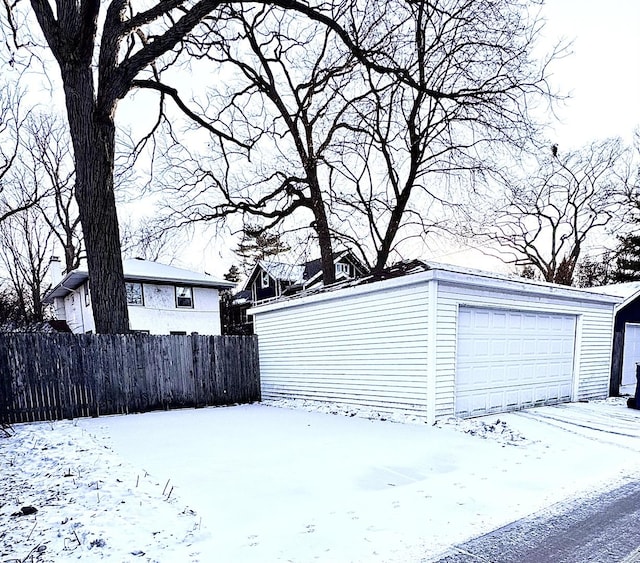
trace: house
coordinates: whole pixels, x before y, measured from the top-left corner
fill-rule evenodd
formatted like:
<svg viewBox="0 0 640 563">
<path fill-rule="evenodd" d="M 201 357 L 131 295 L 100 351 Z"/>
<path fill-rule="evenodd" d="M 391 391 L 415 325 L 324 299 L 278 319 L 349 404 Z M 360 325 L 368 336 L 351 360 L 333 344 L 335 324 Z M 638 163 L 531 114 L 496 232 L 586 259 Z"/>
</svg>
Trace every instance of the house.
<svg viewBox="0 0 640 563">
<path fill-rule="evenodd" d="M 636 363 L 640 363 L 640 281 L 629 282 L 589 288 L 590 291 L 618 296 L 624 300 L 616 307 L 615 316 L 611 370 L 610 391 L 611 396 L 634 394 L 636 387 Z"/>
<path fill-rule="evenodd" d="M 209 275 L 140 259 L 123 260 L 130 326 L 132 331 L 153 334 L 188 334 L 195 332 L 206 334 L 221 334 L 219 296 L 219 290 L 232 287 L 233 283 L 215 279 Z M 91 303 L 91 291 L 88 271 L 80 269 L 74 270 L 62 276 L 59 261 L 52 260 L 52 269 L 55 285 L 42 301 L 53 304 L 56 320 L 64 320 L 73 333 L 91 333 L 95 331 Z"/>
<path fill-rule="evenodd" d="M 365 406 L 381 411 L 401 410 L 432 421 L 449 416 L 469 417 L 520 409 L 525 407 L 608 397 L 614 311 L 621 298 L 553 284 L 463 268 L 415 261 L 398 265 L 378 277 L 370 276 L 303 294 L 257 305 L 251 310 L 259 340 L 262 394 L 264 399 L 301 398 Z"/>
<path fill-rule="evenodd" d="M 323 272 L 320 258 L 300 264 L 291 264 L 279 262 L 262 260 L 257 262 L 244 285 L 243 291 L 248 291 L 252 304 L 269 299 L 277 298 L 284 295 L 291 295 L 306 290 L 323 285 Z M 361 277 L 366 273 L 367 269 L 351 252 L 345 250 L 334 255 L 335 280 L 339 281 Z"/>
<path fill-rule="evenodd" d="M 300 264 L 294 264 L 264 260 L 258 261 L 250 273 L 241 290 L 234 295 L 232 310 L 229 314 L 229 323 L 241 332 L 253 333 L 252 322 L 247 317 L 247 310 L 253 305 L 264 301 L 292 295 L 319 287 L 324 284 L 321 260 L 316 259 Z M 346 250 L 334 254 L 334 264 L 336 280 L 343 281 L 361 277 L 366 274 L 367 268 L 350 252 Z"/>
</svg>

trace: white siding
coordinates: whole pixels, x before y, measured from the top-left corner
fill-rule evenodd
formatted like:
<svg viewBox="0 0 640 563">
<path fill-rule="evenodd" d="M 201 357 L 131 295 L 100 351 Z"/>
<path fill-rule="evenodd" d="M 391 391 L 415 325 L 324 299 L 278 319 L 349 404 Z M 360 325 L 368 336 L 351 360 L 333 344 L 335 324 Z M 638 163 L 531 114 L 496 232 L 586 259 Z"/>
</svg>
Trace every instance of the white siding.
<svg viewBox="0 0 640 563">
<path fill-rule="evenodd" d="M 438 338 L 436 384 L 436 417 L 454 415 L 455 389 L 455 366 L 456 326 L 459 305 L 466 305 L 526 311 L 547 312 L 575 315 L 581 317 L 578 326 L 579 334 L 577 340 L 579 347 L 576 351 L 576 360 L 577 372 L 574 377 L 577 382 L 577 394 L 572 400 L 603 398 L 607 396 L 609 383 L 613 320 L 613 306 L 609 304 L 596 303 L 552 295 L 542 298 L 539 294 L 477 287 L 440 282 L 438 306 Z"/>
<path fill-rule="evenodd" d="M 613 336 L 613 312 L 611 306 L 599 305 L 592 305 L 582 315 L 581 321 L 582 327 L 580 336 L 581 342 L 578 358 L 578 367 L 579 375 L 576 401 L 607 398 L 609 390 Z"/>
<path fill-rule="evenodd" d="M 130 326 L 132 330 L 147 330 L 152 334 L 168 334 L 173 331 L 190 333 L 195 332 L 202 334 L 216 335 L 221 333 L 218 289 L 193 287 L 193 308 L 180 308 L 176 307 L 175 286 L 143 283 L 144 306 L 129 305 Z"/>
<path fill-rule="evenodd" d="M 380 410 L 391 407 L 426 414 L 427 395 L 428 299 L 427 286 L 423 284 L 337 298 L 262 313 L 256 316 L 256 332 L 259 337 L 262 395 L 266 399 L 289 397 L 324 400 L 374 407 Z"/>
<path fill-rule="evenodd" d="M 128 305 L 131 330 L 146 330 L 153 334 L 168 334 L 173 331 L 189 333 L 196 332 L 202 334 L 217 335 L 221 333 L 218 289 L 193 287 L 193 308 L 177 308 L 175 298 L 175 286 L 143 283 L 144 305 Z M 95 332 L 95 328 L 90 299 L 85 294 L 86 283 L 64 298 L 64 318 L 73 333 Z"/>
<path fill-rule="evenodd" d="M 624 333 L 623 359 L 621 387 L 621 393 L 635 394 L 635 388 L 637 383 L 636 372 L 636 365 L 640 360 L 640 324 L 634 323 L 626 323 Z"/>
<path fill-rule="evenodd" d="M 613 325 L 613 309 L 616 299 L 560 287 L 435 269 L 423 273 L 257 307 L 255 311 L 255 327 L 259 337 L 262 391 L 264 399 L 301 398 L 334 401 L 369 406 L 382 410 L 396 408 L 419 413 L 430 420 L 454 415 L 455 405 L 457 327 L 459 306 L 466 306 L 570 315 L 576 319 L 576 341 L 574 353 L 572 400 L 603 398 L 608 394 Z"/>
<path fill-rule="evenodd" d="M 88 289 L 87 282 L 73 291 L 63 298 L 57 298 L 56 302 L 63 301 L 62 308 L 58 308 L 57 318 L 66 320 L 67 324 L 72 332 L 77 334 L 81 334 L 95 331 L 95 325 L 91 305 L 90 294 L 87 295 Z"/>
</svg>

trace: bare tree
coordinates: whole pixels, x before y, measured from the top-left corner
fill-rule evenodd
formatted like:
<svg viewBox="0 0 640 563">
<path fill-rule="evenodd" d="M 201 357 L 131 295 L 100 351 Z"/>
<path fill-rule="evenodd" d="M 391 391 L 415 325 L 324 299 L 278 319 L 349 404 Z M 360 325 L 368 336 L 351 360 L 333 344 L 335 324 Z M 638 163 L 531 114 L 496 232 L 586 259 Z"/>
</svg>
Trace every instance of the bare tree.
<svg viewBox="0 0 640 563">
<path fill-rule="evenodd" d="M 23 313 L 24 318 L 31 321 L 42 321 L 44 317 L 42 297 L 47 288 L 45 281 L 47 276 L 52 247 L 52 231 L 42 221 L 40 215 L 36 209 L 29 209 L 13 216 L 0 224 L 0 259 L 17 300 Z"/>
<path fill-rule="evenodd" d="M 297 228 L 310 229 L 317 239 L 325 278 L 330 284 L 335 278 L 332 243 L 334 228 L 330 222 L 332 194 L 337 188 L 327 155 L 331 149 L 337 132 L 352 125 L 344 119 L 346 109 L 364 93 L 354 86 L 353 71 L 358 62 L 355 56 L 341 48 L 340 39 L 335 31 L 315 25 L 292 14 L 284 14 L 272 7 L 255 6 L 248 8 L 240 6 L 230 16 L 224 28 L 212 28 L 205 36 L 193 38 L 189 45 L 195 55 L 214 62 L 233 77 L 225 89 L 212 92 L 209 98 L 209 110 L 217 121 L 232 123 L 235 130 L 244 132 L 252 151 L 231 157 L 223 145 L 214 159 L 212 153 L 185 157 L 184 146 L 170 164 L 171 171 L 177 172 L 175 196 L 169 219 L 171 223 L 179 216 L 183 222 L 223 220 L 230 216 L 241 215 L 254 236 L 271 236 L 275 232 L 297 223 Z"/>
<path fill-rule="evenodd" d="M 208 125 L 183 103 L 176 90 L 160 82 L 157 61 L 166 55 L 163 65 L 169 65 L 179 56 L 183 40 L 203 22 L 223 25 L 232 3 L 218 0 L 163 0 L 136 7 L 127 0 L 56 2 L 55 6 L 46 0 L 30 0 L 30 5 L 41 29 L 45 40 L 60 69 L 75 159 L 76 195 L 85 241 L 89 273 L 94 293 L 92 303 L 97 332 L 123 333 L 129 331 L 116 203 L 114 194 L 115 116 L 118 103 L 134 88 L 153 88 L 164 97 L 173 99 L 180 108 L 203 125 Z M 275 0 L 272 4 L 301 13 L 326 25 L 339 28 L 343 40 L 353 48 L 357 48 L 348 34 L 338 24 L 336 19 L 341 13 L 340 5 L 322 4 L 318 7 L 310 7 L 306 2 L 291 0 Z M 10 31 L 17 35 L 16 15 L 20 3 L 6 5 Z M 232 135 L 209 125 L 220 137 L 232 140 Z"/>
<path fill-rule="evenodd" d="M 574 276 L 574 284 L 578 287 L 591 287 L 605 285 L 612 281 L 613 267 L 612 268 L 613 258 L 613 252 L 609 251 L 605 251 L 599 256 L 586 254 L 580 260 L 577 265 Z"/>
<path fill-rule="evenodd" d="M 26 125 L 26 133 L 23 143 L 25 157 L 21 165 L 28 167 L 37 184 L 45 190 L 46 196 L 41 199 L 37 206 L 42 219 L 48 226 L 52 234 L 63 250 L 65 271 L 68 272 L 79 267 L 82 256 L 82 234 L 80 226 L 80 220 L 74 195 L 75 177 L 68 130 L 57 116 L 40 113 L 32 114 Z"/>
<path fill-rule="evenodd" d="M 629 190 L 632 176 L 628 158 L 629 152 L 619 139 L 609 139 L 591 144 L 579 150 L 563 154 L 554 146 L 547 157 L 541 159 L 535 173 L 510 182 L 505 187 L 504 197 L 491 214 L 483 218 L 482 225 L 476 227 L 476 233 L 505 249 L 501 255 L 503 259 L 518 266 L 530 265 L 536 268 L 546 281 L 570 285 L 587 239 L 595 235 L 619 215 Z"/>
<path fill-rule="evenodd" d="M 463 204 L 453 187 L 490 168 L 489 151 L 501 144 L 521 146 L 536 128 L 527 111 L 536 96 L 547 97 L 546 61 L 536 65 L 530 56 L 541 25 L 518 0 L 485 1 L 443 0 L 377 4 L 376 16 L 358 27 L 357 35 L 373 65 L 337 50 L 336 33 L 302 25 L 294 18 L 283 18 L 276 11 L 258 8 L 236 11 L 227 28 L 215 29 L 193 47 L 200 55 L 234 67 L 234 88 L 218 95 L 224 100 L 218 117 L 224 115 L 251 139 L 253 164 L 223 150 L 217 155 L 180 156 L 171 169 L 184 172 L 192 181 L 179 183 L 179 204 L 172 208 L 171 221 L 179 214 L 184 221 L 214 219 L 236 213 L 264 218 L 265 231 L 305 209 L 312 212 L 311 223 L 319 242 L 324 271 L 333 274 L 332 247 L 334 239 L 360 251 L 362 260 L 380 270 L 387 265 L 403 231 L 422 235 L 441 220 L 443 207 Z M 294 225 L 306 227 L 303 214 Z M 211 53 L 212 45 L 223 47 Z"/>
<path fill-rule="evenodd" d="M 29 117 L 30 112 L 24 110 L 23 94 L 18 88 L 13 88 L 7 83 L 2 83 L 0 87 L 0 223 L 14 215 L 32 207 L 38 203 L 43 194 L 41 187 L 36 182 L 23 182 L 24 170 L 16 172 L 21 158 L 22 139 L 25 134 L 25 125 Z"/>
<path fill-rule="evenodd" d="M 76 194 L 85 241 L 90 280 L 94 290 L 93 309 L 97 332 L 128 332 L 128 318 L 122 268 L 119 229 L 114 192 L 115 118 L 118 103 L 135 87 L 156 90 L 162 101 L 171 99 L 181 111 L 215 134 L 218 140 L 249 150 L 228 124 L 210 123 L 186 105 L 176 89 L 160 81 L 161 72 L 182 56 L 185 37 L 226 25 L 236 7 L 246 3 L 215 0 L 160 0 L 135 7 L 129 0 L 58 2 L 54 6 L 46 0 L 29 0 L 48 47 L 60 68 L 75 160 Z M 475 121 L 497 132 L 505 124 L 515 124 L 527 103 L 520 95 L 543 84 L 538 73 L 525 73 L 531 31 L 522 15 L 526 9 L 524 0 L 441 0 L 435 3 L 440 19 L 451 15 L 450 23 L 428 36 L 434 52 L 421 51 L 424 29 L 413 30 L 416 22 L 407 16 L 430 11 L 433 4 L 424 0 L 386 2 L 381 0 L 353 1 L 332 0 L 314 5 L 295 0 L 275 0 L 268 3 L 285 11 L 291 10 L 334 30 L 343 43 L 369 71 L 394 77 L 440 108 L 466 108 L 466 114 L 444 113 L 447 118 L 457 115 L 460 123 Z M 451 57 L 424 72 L 414 58 L 417 46 L 420 57 L 436 53 L 444 32 L 459 39 L 448 51 Z M 400 209 L 389 219 L 390 234 L 401 220 L 407 193 L 398 199 Z M 8 4 L 9 27 L 15 35 L 19 29 L 12 18 L 21 4 Z M 394 237 L 385 235 L 378 262 L 382 261 Z M 453 67 L 456 80 L 447 83 L 438 79 Z M 474 128 L 470 130 L 467 142 L 474 147 Z M 497 45 L 495 52 L 485 48 L 489 39 Z M 497 111 L 487 111 L 486 99 Z M 503 118 L 500 124 L 492 123 L 495 116 Z M 412 150 L 420 150 L 420 144 L 412 143 Z M 422 77 L 434 78 L 433 86 Z"/>
<path fill-rule="evenodd" d="M 122 248 L 124 257 L 137 258 L 154 261 L 162 260 L 169 263 L 173 262 L 179 255 L 185 244 L 184 236 L 173 230 L 166 230 L 158 229 L 143 219 L 137 223 L 131 222 L 125 222 L 121 231 L 122 235 Z"/>
<path fill-rule="evenodd" d="M 367 69 L 365 79 L 371 92 L 366 103 L 358 105 L 358 134 L 344 141 L 350 148 L 342 168 L 345 178 L 357 187 L 340 200 L 346 210 L 342 215 L 344 225 L 359 217 L 362 229 L 355 228 L 351 237 L 353 244 L 362 239 L 374 254 L 372 271 L 383 269 L 406 237 L 422 236 L 435 228 L 443 228 L 446 209 L 465 204 L 464 192 L 474 188 L 474 180 L 491 170 L 496 153 L 503 147 L 522 147 L 538 128 L 528 111 L 530 107 L 552 97 L 547 85 L 546 69 L 549 62 L 562 53 L 561 46 L 540 63 L 533 59 L 532 52 L 542 25 L 519 0 L 492 2 L 468 0 L 450 0 L 438 2 L 421 1 L 401 3 L 397 17 L 402 20 L 402 38 L 393 54 L 396 64 L 406 68 L 412 80 L 398 81 Z"/>
<path fill-rule="evenodd" d="M 33 111 L 22 124 L 17 152 L 10 171 L 4 178 L 6 192 L 13 194 L 13 200 L 28 201 L 32 203 L 21 209 L 14 205 L 11 211 L 0 223 L 0 263 L 25 320 L 41 321 L 43 317 L 42 295 L 47 288 L 45 280 L 56 239 L 64 249 L 66 271 L 77 268 L 80 257 L 81 239 L 77 214 L 74 210 L 73 187 L 73 165 L 69 149 L 68 135 L 58 119 Z"/>
</svg>

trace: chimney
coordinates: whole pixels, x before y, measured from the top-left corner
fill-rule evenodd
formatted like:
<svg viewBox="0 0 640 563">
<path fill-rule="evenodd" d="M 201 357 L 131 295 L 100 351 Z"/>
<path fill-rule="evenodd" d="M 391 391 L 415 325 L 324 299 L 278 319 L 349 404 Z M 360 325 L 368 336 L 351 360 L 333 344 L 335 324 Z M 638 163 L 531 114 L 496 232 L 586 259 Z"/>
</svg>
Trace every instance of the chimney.
<svg viewBox="0 0 640 563">
<path fill-rule="evenodd" d="M 50 273 L 53 285 L 55 285 L 61 281 L 63 276 L 63 271 L 62 264 L 58 256 L 52 256 L 49 266 Z"/>
</svg>

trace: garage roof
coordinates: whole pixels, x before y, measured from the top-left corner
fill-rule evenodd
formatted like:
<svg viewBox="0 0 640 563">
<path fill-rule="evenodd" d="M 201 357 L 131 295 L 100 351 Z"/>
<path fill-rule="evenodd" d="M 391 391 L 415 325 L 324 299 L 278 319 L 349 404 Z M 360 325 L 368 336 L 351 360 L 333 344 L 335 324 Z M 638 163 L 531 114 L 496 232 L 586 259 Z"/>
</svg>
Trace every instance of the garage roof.
<svg viewBox="0 0 640 563">
<path fill-rule="evenodd" d="M 506 292 L 525 293 L 570 298 L 586 301 L 619 304 L 623 298 L 613 293 L 589 290 L 523 278 L 516 275 L 491 272 L 445 264 L 412 260 L 398 263 L 378 274 L 372 274 L 365 277 L 307 290 L 260 305 L 250 310 L 250 314 L 301 304 L 306 302 L 336 298 L 349 294 L 366 293 L 385 287 L 395 287 L 426 282 L 433 279 L 470 286 L 482 286 L 496 288 Z M 378 283 L 372 288 L 374 281 Z"/>
</svg>

